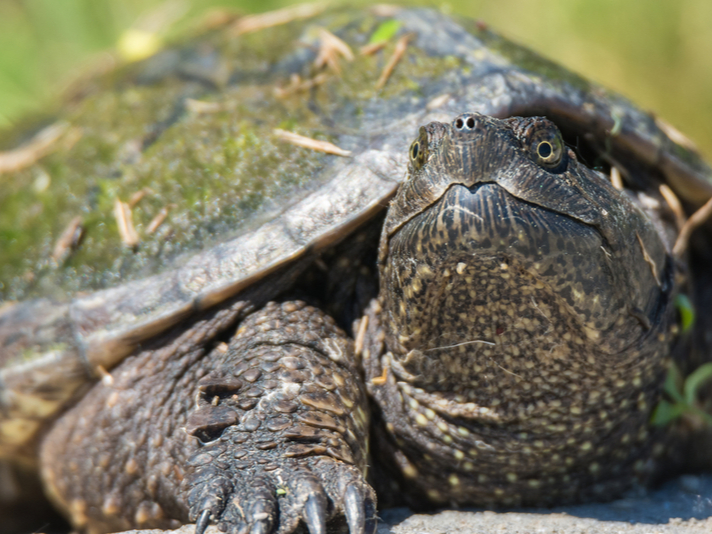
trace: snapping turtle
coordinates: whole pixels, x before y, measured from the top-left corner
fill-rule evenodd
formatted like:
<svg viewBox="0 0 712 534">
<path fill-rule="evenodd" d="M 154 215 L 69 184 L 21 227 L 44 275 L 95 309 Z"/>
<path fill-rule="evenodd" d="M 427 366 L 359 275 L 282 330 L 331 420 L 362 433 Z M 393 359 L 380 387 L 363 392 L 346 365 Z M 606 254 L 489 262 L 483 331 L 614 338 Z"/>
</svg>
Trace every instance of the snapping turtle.
<svg viewBox="0 0 712 534">
<path fill-rule="evenodd" d="M 361 13 L 301 14 L 308 22 L 243 19 L 121 71 L 76 97 L 64 120 L 76 134 L 33 171 L 21 170 L 9 178 L 16 188 L 74 174 L 84 181 L 69 190 L 51 189 L 53 204 L 69 207 L 52 222 L 55 235 L 79 212 L 85 213 L 50 255 L 48 241 L 23 245 L 23 262 L 9 255 L 2 272 L 6 302 L 0 310 L 0 454 L 15 463 L 38 464 L 47 493 L 77 528 L 102 533 L 136 527 L 170 528 L 194 520 L 199 533 L 211 522 L 228 532 L 291 532 L 302 520 L 312 533 L 325 532 L 327 521 L 346 523 L 352 533 L 375 531 L 376 486 L 384 502 L 495 506 L 540 505 L 613 497 L 635 484 L 649 482 L 676 456 L 672 433 L 649 425 L 670 361 L 702 361 L 707 349 L 707 317 L 699 317 L 692 332 L 681 335 L 674 300 L 682 292 L 709 303 L 709 257 L 704 229 L 691 238 L 684 218 L 712 197 L 711 171 L 694 153 L 670 140 L 651 115 L 475 25 L 427 10 Z M 390 44 L 326 75 L 313 60 L 338 68 L 339 59 L 388 26 L 405 56 L 389 62 Z M 144 241 L 137 240 L 129 204 L 115 200 L 116 224 L 108 216 L 112 200 L 133 189 L 156 200 L 143 219 Z M 163 213 L 172 202 L 171 230 L 148 235 Z"/>
</svg>

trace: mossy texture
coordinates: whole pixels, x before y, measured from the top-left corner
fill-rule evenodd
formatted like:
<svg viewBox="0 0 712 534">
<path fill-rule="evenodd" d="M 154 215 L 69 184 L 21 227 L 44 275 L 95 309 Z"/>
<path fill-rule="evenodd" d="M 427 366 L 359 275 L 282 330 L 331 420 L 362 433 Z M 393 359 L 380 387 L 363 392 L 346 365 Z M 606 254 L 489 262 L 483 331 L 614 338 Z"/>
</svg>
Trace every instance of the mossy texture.
<svg viewBox="0 0 712 534">
<path fill-rule="evenodd" d="M 366 11 L 339 11 L 238 36 L 228 25 L 172 45 L 143 62 L 121 67 L 82 83 L 58 112 L 42 120 L 41 126 L 65 120 L 68 131 L 55 143 L 54 150 L 31 166 L 0 177 L 0 300 L 20 300 L 44 295 L 61 301 L 73 294 L 108 287 L 156 273 L 205 248 L 234 237 L 279 214 L 285 206 L 317 188 L 328 176 L 319 172 L 333 156 L 287 144 L 274 135 L 275 127 L 336 144 L 345 149 L 379 142 L 378 125 L 391 125 L 453 87 L 466 85 L 474 65 L 506 70 L 515 65 L 552 83 L 564 83 L 581 90 L 588 82 L 473 24 L 463 23 L 480 57 L 461 55 L 456 45 L 442 46 L 437 37 L 413 39 L 382 90 L 375 86 L 399 39 L 414 32 L 402 23 L 380 51 L 367 55 L 357 53 L 391 18 Z M 313 65 L 320 46 L 320 28 L 327 28 L 349 45 L 355 53 L 354 61 L 339 60 L 339 71 Z M 136 247 L 123 244 L 113 210 L 117 199 L 126 202 L 140 190 L 144 196 L 131 208 L 132 219 L 140 240 Z M 52 253 L 66 226 L 79 215 L 85 236 L 75 250 L 57 259 Z M 24 143 L 41 129 L 36 122 L 0 137 L 0 148 L 7 151 Z M 322 74 L 326 80 L 310 89 L 276 97 L 275 87 L 288 87 L 295 74 L 303 81 Z M 155 231 L 147 232 L 151 222 L 165 209 L 167 217 Z M 196 107 L 194 100 L 210 106 Z"/>
</svg>

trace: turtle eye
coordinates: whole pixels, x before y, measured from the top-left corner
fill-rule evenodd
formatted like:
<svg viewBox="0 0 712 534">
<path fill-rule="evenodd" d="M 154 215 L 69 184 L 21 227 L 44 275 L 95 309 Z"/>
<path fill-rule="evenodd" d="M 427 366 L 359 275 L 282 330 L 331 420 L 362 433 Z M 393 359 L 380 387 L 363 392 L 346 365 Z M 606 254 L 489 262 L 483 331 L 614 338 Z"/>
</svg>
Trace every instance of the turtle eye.
<svg viewBox="0 0 712 534">
<path fill-rule="evenodd" d="M 410 151 L 411 153 L 411 159 L 413 160 L 417 160 L 419 153 L 419 143 L 420 142 L 416 141 L 412 143 Z"/>
<path fill-rule="evenodd" d="M 534 161 L 543 167 L 549 169 L 555 169 L 560 165 L 564 157 L 565 153 L 563 140 L 559 131 L 554 127 L 544 127 L 530 132 L 530 149 Z"/>
<path fill-rule="evenodd" d="M 428 155 L 428 135 L 425 127 L 420 127 L 418 139 L 412 143 L 409 151 L 410 157 L 410 161 L 414 171 L 419 170 L 426 162 Z"/>
</svg>

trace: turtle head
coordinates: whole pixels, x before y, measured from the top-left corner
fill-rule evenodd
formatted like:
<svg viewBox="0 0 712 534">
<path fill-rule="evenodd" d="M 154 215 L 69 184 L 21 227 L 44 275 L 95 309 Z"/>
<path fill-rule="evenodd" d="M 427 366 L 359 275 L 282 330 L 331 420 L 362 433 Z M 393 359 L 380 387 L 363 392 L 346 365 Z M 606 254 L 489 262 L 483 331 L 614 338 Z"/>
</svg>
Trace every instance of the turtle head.
<svg viewBox="0 0 712 534">
<path fill-rule="evenodd" d="M 671 282 L 671 262 L 655 227 L 625 193 L 614 189 L 604 176 L 579 163 L 554 124 L 542 117 L 498 119 L 468 112 L 446 124 L 434 122 L 422 127 L 410 149 L 409 175 L 392 203 L 384 228 L 379 256 L 382 284 L 380 298 L 385 314 L 386 344 L 414 380 L 443 391 L 468 392 L 480 403 L 508 397 L 503 391 L 517 391 L 535 401 L 544 393 L 555 398 L 575 398 L 577 389 L 607 388 L 616 378 L 644 382 L 654 367 L 643 355 L 659 352 L 660 338 L 667 336 Z"/>
</svg>

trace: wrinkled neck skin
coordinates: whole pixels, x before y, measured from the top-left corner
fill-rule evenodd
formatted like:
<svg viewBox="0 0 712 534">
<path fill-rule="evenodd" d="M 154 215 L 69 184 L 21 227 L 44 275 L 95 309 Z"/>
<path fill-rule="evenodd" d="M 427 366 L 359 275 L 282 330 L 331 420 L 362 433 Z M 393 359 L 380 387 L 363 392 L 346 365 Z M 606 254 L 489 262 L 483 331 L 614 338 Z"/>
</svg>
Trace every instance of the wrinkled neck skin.
<svg viewBox="0 0 712 534">
<path fill-rule="evenodd" d="M 569 458 L 598 447 L 596 443 L 628 431 L 643 432 L 659 393 L 672 337 L 672 263 L 656 230 L 641 211 L 597 173 L 578 163 L 569 150 L 566 171 L 550 174 L 524 154 L 511 123 L 477 115 L 477 125 L 465 134 L 437 122 L 428 126 L 430 148 L 429 161 L 418 170 L 412 169 L 391 207 L 382 237 L 379 260 L 382 285 L 379 300 L 385 348 L 384 367 L 388 367 L 403 403 L 428 416 L 416 421 L 428 438 L 458 444 L 465 454 L 470 441 L 513 456 L 490 460 L 504 467 L 534 442 Z M 600 447 L 584 463 L 603 458 L 612 451 Z M 546 460 L 532 464 L 531 476 L 545 468 Z M 445 421 L 429 431 L 427 418 Z M 552 471 L 563 467 L 553 461 Z"/>
</svg>

